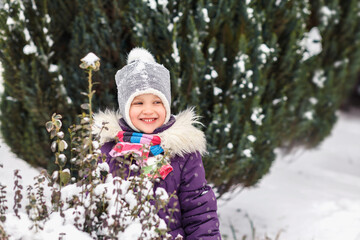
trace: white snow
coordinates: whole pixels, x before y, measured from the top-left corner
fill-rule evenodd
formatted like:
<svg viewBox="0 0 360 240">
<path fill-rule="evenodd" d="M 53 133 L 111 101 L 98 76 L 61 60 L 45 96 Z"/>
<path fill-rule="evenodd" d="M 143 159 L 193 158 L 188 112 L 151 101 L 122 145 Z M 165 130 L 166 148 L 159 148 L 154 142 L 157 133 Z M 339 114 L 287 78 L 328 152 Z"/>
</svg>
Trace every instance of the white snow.
<svg viewBox="0 0 360 240">
<path fill-rule="evenodd" d="M 254 9 L 249 7 L 246 8 L 248 16 L 249 19 L 253 18 Z"/>
<path fill-rule="evenodd" d="M 50 64 L 49 68 L 49 72 L 57 72 L 59 68 L 58 67 L 58 66 L 54 64 Z"/>
<path fill-rule="evenodd" d="M 81 59 L 81 61 L 86 63 L 89 66 L 97 67 L 95 65 L 96 62 L 100 60 L 100 58 L 95 55 L 95 54 L 91 52 L 89 53 L 85 56 L 85 57 Z"/>
<path fill-rule="evenodd" d="M 259 50 L 265 53 L 266 54 L 271 54 L 269 53 L 274 52 L 274 49 L 273 48 L 269 48 L 266 44 L 262 44 L 259 46 Z"/>
<path fill-rule="evenodd" d="M 311 104 L 316 105 L 318 103 L 318 99 L 314 97 L 310 97 L 309 100 L 309 101 Z"/>
<path fill-rule="evenodd" d="M 58 137 L 62 139 L 64 137 L 64 133 L 65 132 L 61 131 L 56 134 L 57 136 Z"/>
<path fill-rule="evenodd" d="M 37 10 L 37 8 L 36 4 L 34 0 L 30 0 L 32 1 L 32 6 L 34 10 Z"/>
<path fill-rule="evenodd" d="M 258 49 L 262 53 L 259 56 L 262 63 L 265 64 L 267 61 L 267 57 L 271 54 L 269 53 L 273 53 L 275 51 L 274 48 L 270 48 L 265 44 L 261 44 Z"/>
<path fill-rule="evenodd" d="M 92 145 L 94 149 L 98 149 L 100 146 L 99 142 L 97 141 L 92 141 Z"/>
<path fill-rule="evenodd" d="M 169 196 L 165 189 L 163 188 L 157 188 L 155 192 L 156 196 L 162 200 L 164 200 L 164 201 L 169 198 Z"/>
<path fill-rule="evenodd" d="M 282 101 L 282 98 L 278 98 L 280 99 L 274 99 L 272 102 L 273 105 L 276 105 Z"/>
<path fill-rule="evenodd" d="M 30 44 L 25 45 L 23 49 L 23 53 L 27 55 L 34 54 L 32 53 L 37 53 L 37 48 L 33 42 L 31 40 Z"/>
<path fill-rule="evenodd" d="M 304 38 L 301 40 L 299 44 L 305 51 L 303 54 L 303 56 L 302 60 L 304 61 L 313 56 L 317 55 L 322 52 L 322 43 L 321 45 L 322 38 L 319 30 L 317 27 L 313 27 L 309 32 L 304 34 Z"/>
<path fill-rule="evenodd" d="M 316 149 L 310 151 L 302 149 L 291 155 L 283 157 L 278 156 L 270 170 L 269 174 L 264 177 L 256 187 L 244 189 L 237 189 L 234 193 L 226 195 L 218 201 L 221 233 L 227 235 L 229 239 L 234 239 L 230 226 L 234 227 L 237 239 L 242 239 L 242 235 L 247 235 L 247 239 L 266 239 L 265 234 L 273 240 L 279 232 L 280 234 L 279 240 L 360 240 L 360 234 L 360 152 L 359 148 L 360 130 L 360 110 L 349 114 L 339 113 L 339 119 L 330 136 Z M 256 238 L 252 238 L 250 223 L 254 225 Z M 230 195 L 234 197 L 229 201 L 225 201 Z"/>
<path fill-rule="evenodd" d="M 174 41 L 172 45 L 174 51 L 171 55 L 177 64 L 178 62 L 179 64 L 180 60 L 179 50 L 178 50 L 176 41 Z"/>
<path fill-rule="evenodd" d="M 70 97 L 68 96 L 67 95 L 66 100 L 68 104 L 72 104 L 73 103 Z"/>
<path fill-rule="evenodd" d="M 82 239 L 83 240 L 91 240 L 92 238 L 87 234 L 83 232 L 77 230 L 73 224 L 69 224 L 63 225 L 63 219 L 58 213 L 54 213 L 53 217 L 46 222 L 44 226 L 44 230 L 40 232 L 40 231 L 36 232 L 34 228 L 32 231 L 28 230 L 31 225 L 31 220 L 25 221 L 27 217 L 25 213 L 20 213 L 21 218 L 22 220 L 20 225 L 17 217 L 9 215 L 7 220 L 4 225 L 7 230 L 12 233 L 12 239 L 24 239 L 28 240 L 37 239 L 35 240 L 42 239 L 59 239 L 60 234 L 63 233 L 63 239 L 76 240 Z M 55 229 L 54 226 L 58 226 Z"/>
<path fill-rule="evenodd" d="M 227 123 L 225 128 L 224 129 L 225 132 L 230 132 L 231 127 L 231 123 Z M 227 115 L 227 110 L 226 113 Z M 226 110 L 226 109 L 225 108 L 225 110 Z"/>
<path fill-rule="evenodd" d="M 172 23 L 170 23 L 167 28 L 169 32 L 173 32 L 172 31 L 174 27 L 174 24 Z"/>
<path fill-rule="evenodd" d="M 311 111 L 308 111 L 304 113 L 303 117 L 309 120 L 313 120 L 314 116 L 313 117 L 314 113 L 311 109 Z"/>
<path fill-rule="evenodd" d="M 213 78 L 217 78 L 218 76 L 218 72 L 217 74 L 216 70 L 213 69 L 211 72 L 211 77 Z"/>
<path fill-rule="evenodd" d="M 252 135 L 248 135 L 247 138 L 250 142 L 255 142 L 256 141 L 256 137 Z"/>
<path fill-rule="evenodd" d="M 322 88 L 324 87 L 324 82 L 326 81 L 326 77 L 324 75 L 324 70 L 316 70 L 312 79 L 312 81 L 317 87 Z"/>
<path fill-rule="evenodd" d="M 335 62 L 334 65 L 335 68 L 337 68 L 343 65 L 348 63 L 349 61 L 349 59 L 347 58 L 343 59 L 345 60 L 340 60 Z"/>
<path fill-rule="evenodd" d="M 13 199 L 13 194 L 12 190 L 14 186 L 14 181 L 13 183 L 14 175 L 14 169 L 20 169 L 19 173 L 22 177 L 22 182 L 25 183 L 33 182 L 33 178 L 39 174 L 40 170 L 34 168 L 24 161 L 18 158 L 11 152 L 9 147 L 4 143 L 2 138 L 0 138 L 0 162 L 3 166 L 3 168 L 0 168 L 0 183 L 7 186 L 6 190 L 8 194 L 7 197 L 9 209 L 11 209 L 14 204 Z"/>
<path fill-rule="evenodd" d="M 149 7 L 153 10 L 156 10 L 157 5 L 158 4 L 164 8 L 168 4 L 168 0 L 160 0 L 156 1 L 159 3 L 155 3 L 157 2 L 154 0 L 144 0 L 144 2 L 148 2 Z"/>
<path fill-rule="evenodd" d="M 58 159 L 59 157 L 60 162 L 65 162 L 66 160 L 66 155 L 64 154 L 59 154 Z"/>
<path fill-rule="evenodd" d="M 156 10 L 157 6 L 157 4 L 155 0 L 149 0 L 148 3 L 149 7 L 154 10 Z M 146 0 L 145 1 L 146 3 Z"/>
<path fill-rule="evenodd" d="M 16 102 L 19 101 L 15 98 L 10 96 L 6 96 L 6 100 L 9 101 Z"/>
<path fill-rule="evenodd" d="M 321 19 L 322 23 L 326 26 L 329 24 L 330 18 L 331 20 L 333 16 L 336 16 L 336 11 L 331 9 L 327 6 L 322 6 L 324 7 L 321 7 L 319 11 L 322 16 Z M 336 22 L 339 20 L 335 19 Z"/>
<path fill-rule="evenodd" d="M 45 14 L 45 19 L 47 24 L 48 22 L 48 25 L 51 21 L 51 19 L 49 15 L 47 14 Z"/>
<path fill-rule="evenodd" d="M 247 149 L 243 150 L 243 153 L 245 156 L 250 158 L 251 156 L 251 150 L 250 149 Z"/>
<path fill-rule="evenodd" d="M 0 77 L 0 97 L 2 95 L 4 90 L 4 86 L 3 82 L 2 77 Z M 0 63 L 0 76 L 2 76 L 3 72 L 3 69 L 1 61 Z"/>
<path fill-rule="evenodd" d="M 251 70 L 247 70 L 246 73 L 246 78 L 250 78 L 253 74 L 253 71 Z M 245 70 L 245 67 L 244 68 Z"/>
<path fill-rule="evenodd" d="M 26 41 L 30 41 L 31 40 L 31 36 L 27 28 L 24 28 L 24 33 Z"/>
<path fill-rule="evenodd" d="M 205 8 L 202 9 L 203 17 L 205 22 L 208 23 L 210 22 L 210 19 L 208 15 L 208 10 Z"/>
<path fill-rule="evenodd" d="M 235 59 L 237 61 L 235 62 L 234 67 L 236 67 L 241 71 L 239 72 L 244 72 L 246 71 L 245 66 L 246 66 L 246 62 L 249 58 L 248 55 L 240 53 L 239 54 Z M 251 70 L 249 70 L 246 72 L 246 76 L 248 77 L 251 77 L 253 73 Z"/>
<path fill-rule="evenodd" d="M 262 114 L 263 109 L 261 107 L 257 107 L 253 109 L 253 112 L 251 116 L 251 120 L 255 122 L 257 125 L 261 126 L 262 124 L 262 120 L 263 120 L 265 116 L 266 115 Z"/>
<path fill-rule="evenodd" d="M 214 96 L 217 96 L 223 92 L 221 88 L 215 87 L 213 88 Z"/>
<path fill-rule="evenodd" d="M 158 0 L 158 4 L 164 7 L 166 7 L 167 3 L 168 5 L 168 0 Z"/>
<path fill-rule="evenodd" d="M 9 17 L 8 16 L 6 24 L 9 25 L 15 25 L 16 22 L 15 22 L 13 18 Z"/>
<path fill-rule="evenodd" d="M 142 225 L 140 223 L 136 222 L 132 223 L 131 223 L 129 227 L 126 229 L 124 233 L 119 233 L 118 238 L 119 239 L 128 240 L 132 240 L 137 239 L 141 236 L 142 228 L 141 230 Z"/>
<path fill-rule="evenodd" d="M 176 23 L 180 20 L 179 16 L 175 16 L 173 19 L 173 22 Z"/>
<path fill-rule="evenodd" d="M 49 47 L 53 46 L 54 42 L 50 36 L 48 35 L 46 35 L 46 40 L 48 44 L 48 46 L 51 46 Z"/>
</svg>

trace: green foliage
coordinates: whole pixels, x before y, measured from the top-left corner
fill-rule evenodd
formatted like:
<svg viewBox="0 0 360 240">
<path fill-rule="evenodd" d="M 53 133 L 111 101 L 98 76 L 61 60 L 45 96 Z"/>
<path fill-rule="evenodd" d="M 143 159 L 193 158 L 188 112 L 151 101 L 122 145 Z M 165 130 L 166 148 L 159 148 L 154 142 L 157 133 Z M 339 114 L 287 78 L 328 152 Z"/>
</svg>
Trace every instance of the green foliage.
<svg viewBox="0 0 360 240">
<path fill-rule="evenodd" d="M 0 58 L 4 68 L 5 89 L 1 105 L 1 130 L 8 145 L 22 158 L 36 165 L 46 166 L 49 155 L 47 151 L 47 136 L 39 126 L 43 126 L 51 112 L 66 113 L 65 126 L 74 118 L 82 103 L 82 89 L 86 89 L 83 72 L 76 68 L 82 56 L 91 51 L 102 58 L 102 69 L 93 80 L 102 84 L 97 85 L 94 97 L 94 108 L 117 108 L 116 89 L 114 78 L 115 72 L 125 64 L 126 54 L 135 46 L 147 47 L 161 63 L 171 71 L 173 103 L 173 113 L 193 105 L 202 117 L 208 142 L 209 155 L 204 159 L 208 178 L 222 194 L 237 185 L 252 186 L 268 171 L 275 156 L 274 149 L 280 147 L 290 150 L 298 146 L 315 147 L 330 133 L 336 119 L 336 111 L 356 81 L 360 59 L 360 9 L 357 1 L 321 0 L 219 1 L 215 0 L 158 2 L 141 0 L 127 1 L 65 1 L 45 0 L 41 1 L 9 1 L 0 14 Z M 25 55 L 23 48 L 33 42 L 38 51 Z M 321 45 L 321 52 L 312 52 L 309 43 L 318 49 Z M 56 71 L 50 71 L 51 63 L 59 67 Z M 14 24 L 6 24 L 10 18 L 14 20 Z M 28 39 L 24 33 L 26 28 L 30 34 Z M 318 32 L 321 38 L 313 39 Z M 21 18 L 20 7 L 25 17 Z"/>
<path fill-rule="evenodd" d="M 0 57 L 4 70 L 3 76 L 5 89 L 2 96 L 1 107 L 1 131 L 4 137 L 5 141 L 17 155 L 32 164 L 38 166 L 47 167 L 50 159 L 50 152 L 44 150 L 49 146 L 46 142 L 48 138 L 47 134 L 43 126 L 49 115 L 56 109 L 61 112 L 70 112 L 62 90 L 63 86 L 59 79 L 59 75 L 51 69 L 53 51 L 51 49 L 51 43 L 43 30 L 50 28 L 44 14 L 46 9 L 42 8 L 38 8 L 38 13 L 28 6 L 32 2 L 24 2 L 25 6 L 19 1 L 12 1 L 6 8 L 1 9 L 0 19 L 1 37 L 0 44 L 1 48 Z M 31 46 L 36 47 L 36 53 L 32 53 Z M 25 18 L 31 20 L 25 22 Z"/>
</svg>

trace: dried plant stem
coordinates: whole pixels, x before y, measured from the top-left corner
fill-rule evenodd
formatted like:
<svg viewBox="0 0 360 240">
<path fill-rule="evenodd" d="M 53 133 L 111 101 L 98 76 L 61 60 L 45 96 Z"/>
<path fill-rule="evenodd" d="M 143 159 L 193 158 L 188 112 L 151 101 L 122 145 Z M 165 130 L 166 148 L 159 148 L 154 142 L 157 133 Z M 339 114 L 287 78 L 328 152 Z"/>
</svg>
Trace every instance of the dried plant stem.
<svg viewBox="0 0 360 240">
<path fill-rule="evenodd" d="M 92 103 L 92 98 L 94 93 L 92 89 L 93 85 L 92 80 L 92 69 L 89 69 L 88 76 L 88 90 L 89 108 L 89 122 L 90 128 L 93 124 L 93 120 Z M 92 145 L 92 140 L 93 138 L 91 129 L 89 129 L 89 153 L 91 153 L 93 152 Z"/>
<path fill-rule="evenodd" d="M 19 174 L 19 170 L 17 169 L 15 170 L 14 171 L 14 187 L 13 189 L 15 193 L 14 196 L 14 204 L 13 209 L 16 217 L 17 216 L 20 220 L 20 215 L 17 213 L 19 213 L 19 209 L 21 209 L 21 201 L 23 197 L 23 196 L 21 193 L 23 187 L 20 182 L 22 178 Z"/>
<path fill-rule="evenodd" d="M 7 202 L 6 195 L 6 191 L 5 188 L 7 187 L 1 184 L 0 185 L 0 222 L 5 222 L 6 218 L 6 212 L 8 208 L 6 204 Z"/>
</svg>

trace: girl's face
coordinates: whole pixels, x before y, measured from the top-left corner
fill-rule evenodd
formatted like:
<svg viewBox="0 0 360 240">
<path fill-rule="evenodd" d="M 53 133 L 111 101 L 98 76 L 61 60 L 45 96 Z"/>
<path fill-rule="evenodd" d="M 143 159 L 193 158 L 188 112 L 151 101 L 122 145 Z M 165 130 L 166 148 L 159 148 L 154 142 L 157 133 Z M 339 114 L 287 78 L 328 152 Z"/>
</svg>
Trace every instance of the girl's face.
<svg viewBox="0 0 360 240">
<path fill-rule="evenodd" d="M 164 106 L 161 100 L 158 96 L 151 94 L 141 94 L 143 95 L 136 96 L 133 100 L 130 107 L 129 113 L 130 119 L 132 123 L 136 128 L 145 133 L 153 133 L 154 130 L 164 124 L 166 115 L 166 111 Z"/>
</svg>

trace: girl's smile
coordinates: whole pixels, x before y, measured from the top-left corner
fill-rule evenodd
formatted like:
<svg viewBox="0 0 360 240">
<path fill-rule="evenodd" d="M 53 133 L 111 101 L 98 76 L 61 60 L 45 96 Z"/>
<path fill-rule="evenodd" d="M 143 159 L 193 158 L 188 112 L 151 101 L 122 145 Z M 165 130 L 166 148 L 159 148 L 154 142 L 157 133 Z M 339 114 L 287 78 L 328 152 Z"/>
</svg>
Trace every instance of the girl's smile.
<svg viewBox="0 0 360 240">
<path fill-rule="evenodd" d="M 149 119 L 144 119 L 146 118 L 142 119 L 140 119 L 146 122 L 147 123 L 151 123 L 155 120 L 157 120 L 155 118 Z"/>
<path fill-rule="evenodd" d="M 130 119 L 133 125 L 139 130 L 145 133 L 153 133 L 154 130 L 164 124 L 166 115 L 166 111 L 164 106 L 161 100 L 158 96 L 151 94 L 141 94 L 143 95 L 136 96 L 133 100 L 130 107 L 129 113 Z"/>
</svg>

